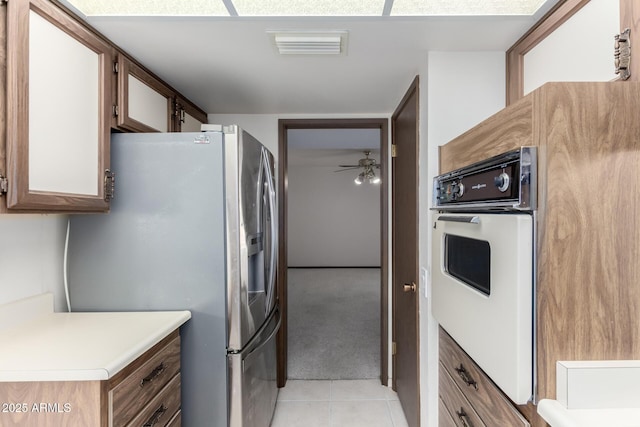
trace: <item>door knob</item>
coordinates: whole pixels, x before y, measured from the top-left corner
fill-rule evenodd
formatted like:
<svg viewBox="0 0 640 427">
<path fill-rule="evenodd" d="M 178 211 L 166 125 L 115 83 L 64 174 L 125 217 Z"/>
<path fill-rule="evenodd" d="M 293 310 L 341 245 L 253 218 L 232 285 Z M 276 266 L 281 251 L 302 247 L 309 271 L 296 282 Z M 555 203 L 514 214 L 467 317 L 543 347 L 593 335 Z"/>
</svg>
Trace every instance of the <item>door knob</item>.
<svg viewBox="0 0 640 427">
<path fill-rule="evenodd" d="M 411 282 L 411 284 L 404 284 L 403 287 L 403 291 L 406 292 L 414 292 L 415 294 L 417 288 L 415 282 Z"/>
</svg>

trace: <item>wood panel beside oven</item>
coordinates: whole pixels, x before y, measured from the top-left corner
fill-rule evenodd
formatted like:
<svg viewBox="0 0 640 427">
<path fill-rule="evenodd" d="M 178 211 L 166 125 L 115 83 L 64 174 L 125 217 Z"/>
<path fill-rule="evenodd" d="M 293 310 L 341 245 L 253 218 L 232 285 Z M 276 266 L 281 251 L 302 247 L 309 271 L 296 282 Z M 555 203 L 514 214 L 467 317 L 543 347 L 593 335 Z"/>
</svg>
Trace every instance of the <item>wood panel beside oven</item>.
<svg viewBox="0 0 640 427">
<path fill-rule="evenodd" d="M 555 364 L 558 360 L 640 359 L 640 262 L 640 168 L 640 84 L 633 82 L 606 82 L 602 83 L 548 83 L 442 147 L 440 151 L 440 173 L 446 172 L 525 145 L 538 146 L 538 187 L 536 285 L 537 399 L 556 397 Z M 534 427 L 547 425 L 530 406 L 520 408 Z"/>
</svg>

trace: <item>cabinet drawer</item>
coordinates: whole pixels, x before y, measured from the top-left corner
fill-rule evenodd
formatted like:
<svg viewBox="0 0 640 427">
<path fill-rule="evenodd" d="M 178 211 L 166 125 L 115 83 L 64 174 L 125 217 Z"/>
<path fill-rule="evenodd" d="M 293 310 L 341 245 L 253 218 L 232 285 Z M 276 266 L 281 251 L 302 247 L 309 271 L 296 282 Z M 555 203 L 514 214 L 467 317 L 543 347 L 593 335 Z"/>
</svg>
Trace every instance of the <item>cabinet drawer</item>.
<svg viewBox="0 0 640 427">
<path fill-rule="evenodd" d="M 490 425 L 511 426 L 529 426 L 529 424 L 500 390 L 444 330 L 440 327 L 440 361 L 445 369 L 483 420 Z"/>
<path fill-rule="evenodd" d="M 137 369 L 116 385 L 110 392 L 110 399 L 114 427 L 125 425 L 141 411 L 151 400 L 169 381 L 180 369 L 180 341 L 178 336 L 145 362 Z"/>
<path fill-rule="evenodd" d="M 445 407 L 449 412 L 454 420 L 454 425 L 462 427 L 486 427 L 470 403 L 464 396 L 454 382 L 442 364 L 440 362 L 439 369 L 439 391 L 440 397 Z"/>
<path fill-rule="evenodd" d="M 180 378 L 180 373 L 171 380 L 159 394 L 152 399 L 149 403 L 126 427 L 157 427 L 169 425 L 169 422 L 180 408 L 181 403 L 180 390 L 181 383 Z"/>
<path fill-rule="evenodd" d="M 438 427 L 456 427 L 455 422 L 451 416 L 451 415 L 441 399 L 439 399 Z"/>
<path fill-rule="evenodd" d="M 181 410 L 179 410 L 172 418 L 167 425 L 167 427 L 181 427 Z"/>
</svg>

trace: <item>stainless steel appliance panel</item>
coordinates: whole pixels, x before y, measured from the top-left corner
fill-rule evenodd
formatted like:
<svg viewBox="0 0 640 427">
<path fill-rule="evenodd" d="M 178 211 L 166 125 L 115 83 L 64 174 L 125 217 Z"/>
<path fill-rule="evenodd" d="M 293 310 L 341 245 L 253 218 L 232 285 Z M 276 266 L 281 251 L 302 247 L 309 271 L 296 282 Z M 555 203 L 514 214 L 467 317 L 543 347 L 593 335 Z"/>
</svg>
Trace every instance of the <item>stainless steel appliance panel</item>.
<svg viewBox="0 0 640 427">
<path fill-rule="evenodd" d="M 229 351 L 235 351 L 243 348 L 264 322 L 275 304 L 276 229 L 275 192 L 273 157 L 254 137 L 236 127 L 229 127 L 225 129 L 225 138 L 227 213 L 227 234 L 229 251 L 227 284 L 229 323 Z"/>
<path fill-rule="evenodd" d="M 117 178 L 117 196 L 113 199 L 110 214 L 72 215 L 71 222 L 68 263 L 71 307 L 77 311 L 191 310 L 193 318 L 182 327 L 182 422 L 185 427 L 226 427 L 227 401 L 226 353 L 225 236 L 224 172 L 222 134 L 113 134 L 111 145 L 111 163 Z"/>
<path fill-rule="evenodd" d="M 263 327 L 242 352 L 228 355 L 228 362 L 229 376 L 232 380 L 232 387 L 230 391 L 229 414 L 229 427 L 268 427 L 271 423 L 278 392 L 276 378 L 277 357 L 276 352 L 276 336 L 281 324 L 281 318 L 277 307 L 270 315 L 268 320 Z"/>
</svg>

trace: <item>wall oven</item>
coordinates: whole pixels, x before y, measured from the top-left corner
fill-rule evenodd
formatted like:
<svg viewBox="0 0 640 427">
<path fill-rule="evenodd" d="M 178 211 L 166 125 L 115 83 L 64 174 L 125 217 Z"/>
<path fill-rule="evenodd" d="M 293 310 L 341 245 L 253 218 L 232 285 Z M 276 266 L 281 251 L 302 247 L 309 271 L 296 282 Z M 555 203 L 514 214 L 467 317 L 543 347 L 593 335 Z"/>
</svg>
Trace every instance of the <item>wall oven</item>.
<svg viewBox="0 0 640 427">
<path fill-rule="evenodd" d="M 535 146 L 521 148 L 434 178 L 432 272 L 432 313 L 440 324 L 515 404 L 524 404 L 532 399 L 534 387 L 534 301 L 535 214 L 537 187 Z"/>
</svg>

